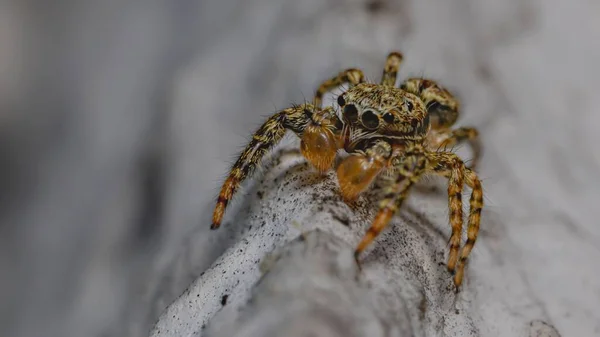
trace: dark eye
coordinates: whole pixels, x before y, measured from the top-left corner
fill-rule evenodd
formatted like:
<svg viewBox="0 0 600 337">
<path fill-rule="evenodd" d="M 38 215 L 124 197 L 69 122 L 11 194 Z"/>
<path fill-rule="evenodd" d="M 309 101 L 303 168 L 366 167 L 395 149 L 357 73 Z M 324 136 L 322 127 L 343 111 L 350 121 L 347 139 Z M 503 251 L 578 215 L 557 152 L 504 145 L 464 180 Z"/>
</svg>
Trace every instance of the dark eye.
<svg viewBox="0 0 600 337">
<path fill-rule="evenodd" d="M 412 105 L 414 104 L 410 101 L 406 101 L 406 105 L 409 111 L 412 111 L 414 106 Z"/>
<path fill-rule="evenodd" d="M 388 112 L 383 115 L 383 117 L 384 121 L 388 123 L 393 123 L 394 121 L 394 116 L 390 113 Z"/>
<path fill-rule="evenodd" d="M 379 123 L 379 119 L 376 114 L 372 111 L 371 110 L 367 110 L 362 114 L 361 119 L 362 123 L 366 128 L 370 129 L 374 129 L 378 127 Z"/>
<path fill-rule="evenodd" d="M 341 95 L 339 95 L 337 99 L 337 102 L 339 106 L 344 106 L 346 102 L 345 101 L 344 96 L 343 98 L 343 94 Z"/>
<path fill-rule="evenodd" d="M 356 121 L 358 117 L 358 111 L 356 107 L 354 105 L 350 104 L 346 106 L 345 105 L 343 112 L 344 117 L 349 121 Z"/>
<path fill-rule="evenodd" d="M 444 105 L 437 101 L 433 101 L 426 105 L 426 107 L 428 112 L 431 113 L 438 113 L 451 110 L 448 106 Z"/>
</svg>

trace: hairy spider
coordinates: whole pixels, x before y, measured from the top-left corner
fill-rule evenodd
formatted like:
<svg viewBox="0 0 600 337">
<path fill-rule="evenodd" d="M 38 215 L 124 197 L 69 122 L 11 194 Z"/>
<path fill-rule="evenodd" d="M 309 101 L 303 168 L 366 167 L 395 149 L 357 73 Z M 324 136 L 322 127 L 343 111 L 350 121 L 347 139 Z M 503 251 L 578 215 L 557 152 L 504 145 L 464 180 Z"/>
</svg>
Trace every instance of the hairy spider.
<svg viewBox="0 0 600 337">
<path fill-rule="evenodd" d="M 227 205 L 242 182 L 250 175 L 267 151 L 282 139 L 287 130 L 294 132 L 301 140 L 301 152 L 308 162 L 323 173 L 331 169 L 338 150 L 343 148 L 349 155 L 336 167 L 341 196 L 348 202 L 354 200 L 367 189 L 378 175 L 385 173 L 384 195 L 372 224 L 357 247 L 355 253 L 357 257 L 377 236 L 385 228 L 408 195 L 410 188 L 425 174 L 439 175 L 448 178 L 449 219 L 452 229 L 447 268 L 454 276 L 457 292 L 462 282 L 465 264 L 477 238 L 483 201 L 482 186 L 475 171 L 467 166 L 456 154 L 441 149 L 462 141 L 470 141 L 473 149 L 475 165 L 480 154 L 477 131 L 473 128 L 450 129 L 458 117 L 459 102 L 451 93 L 433 81 L 421 78 L 410 78 L 404 81 L 399 88 L 395 87 L 398 68 L 403 58 L 401 53 L 393 52 L 388 55 L 380 84 L 367 83 L 362 71 L 354 68 L 345 70 L 320 85 L 316 92 L 314 104 L 302 104 L 285 109 L 271 116 L 255 133 L 252 139 L 233 166 L 220 192 L 213 216 L 212 230 L 219 227 Z M 463 223 L 462 192 L 465 183 L 472 189 L 466 241 L 459 255 Z M 343 84 L 349 84 L 349 89 L 337 97 L 337 102 L 342 110 L 340 119 L 332 107 L 322 107 L 323 94 Z"/>
</svg>

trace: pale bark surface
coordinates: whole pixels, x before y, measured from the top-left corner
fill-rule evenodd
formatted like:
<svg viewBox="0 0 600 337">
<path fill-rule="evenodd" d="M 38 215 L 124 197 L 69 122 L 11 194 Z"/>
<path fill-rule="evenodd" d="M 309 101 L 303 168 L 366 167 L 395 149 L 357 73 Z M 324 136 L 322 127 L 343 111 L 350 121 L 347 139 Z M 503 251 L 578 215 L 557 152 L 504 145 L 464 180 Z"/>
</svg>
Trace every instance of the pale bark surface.
<svg viewBox="0 0 600 337">
<path fill-rule="evenodd" d="M 317 336 L 488 336 L 493 334 L 527 336 L 532 319 L 546 320 L 535 306 L 525 308 L 520 316 L 503 315 L 515 301 L 534 303 L 536 299 L 522 282 L 514 282 L 510 288 L 492 288 L 485 282 L 495 282 L 480 276 L 495 266 L 478 253 L 468 271 L 463 289 L 459 295 L 454 294 L 451 275 L 446 270 L 448 227 L 447 212 L 447 198 L 443 184 L 436 179 L 415 189 L 405 207 L 362 258 L 361 271 L 354 262 L 352 251 L 368 227 L 376 209 L 379 188 L 375 186 L 354 205 L 348 206 L 339 198 L 334 172 L 324 178 L 308 167 L 299 153 L 285 150 L 275 152 L 257 186 L 250 186 L 243 198 L 250 201 L 226 225 L 233 234 L 236 242 L 178 299 L 163 314 L 150 336 L 304 336 L 313 334 Z M 488 226 L 502 226 L 486 211 L 482 214 Z M 484 232 L 480 241 L 485 247 L 496 240 Z"/>
</svg>

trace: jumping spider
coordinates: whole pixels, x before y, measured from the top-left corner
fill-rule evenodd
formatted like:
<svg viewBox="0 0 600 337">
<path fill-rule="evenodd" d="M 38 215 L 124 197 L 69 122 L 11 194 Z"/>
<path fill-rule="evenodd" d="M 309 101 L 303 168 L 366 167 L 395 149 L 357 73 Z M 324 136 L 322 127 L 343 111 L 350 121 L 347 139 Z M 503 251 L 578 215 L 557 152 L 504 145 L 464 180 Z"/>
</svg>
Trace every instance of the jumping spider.
<svg viewBox="0 0 600 337">
<path fill-rule="evenodd" d="M 379 210 L 372 224 L 355 250 L 356 258 L 369 245 L 386 226 L 406 198 L 411 187 L 425 174 L 439 175 L 448 178 L 449 218 L 452 230 L 447 268 L 454 276 L 454 283 L 458 291 L 462 282 L 465 264 L 477 238 L 483 201 L 482 186 L 473 168 L 466 167 L 463 161 L 455 154 L 441 149 L 462 141 L 470 141 L 474 152 L 474 164 L 479 157 L 478 132 L 473 128 L 450 129 L 458 117 L 459 102 L 453 95 L 434 81 L 420 78 L 408 78 L 399 88 L 395 87 L 397 72 L 403 57 L 400 52 L 393 52 L 388 55 L 380 84 L 367 83 L 361 70 L 353 68 L 343 71 L 336 76 L 322 83 L 317 90 L 313 104 L 303 104 L 285 109 L 271 116 L 257 131 L 234 165 L 220 192 L 213 216 L 212 230 L 219 227 L 227 205 L 242 182 L 249 176 L 268 150 L 282 139 L 287 130 L 294 132 L 301 140 L 301 152 L 308 162 L 323 173 L 331 169 L 338 150 L 343 148 L 349 155 L 336 167 L 341 196 L 347 201 L 352 201 L 368 188 L 376 177 L 382 173 L 386 176 L 383 199 L 379 202 Z M 459 254 L 463 221 L 462 192 L 465 183 L 472 189 L 466 242 Z M 322 107 L 323 94 L 343 84 L 349 84 L 349 89 L 337 97 L 337 102 L 342 109 L 341 120 L 332 107 Z"/>
</svg>

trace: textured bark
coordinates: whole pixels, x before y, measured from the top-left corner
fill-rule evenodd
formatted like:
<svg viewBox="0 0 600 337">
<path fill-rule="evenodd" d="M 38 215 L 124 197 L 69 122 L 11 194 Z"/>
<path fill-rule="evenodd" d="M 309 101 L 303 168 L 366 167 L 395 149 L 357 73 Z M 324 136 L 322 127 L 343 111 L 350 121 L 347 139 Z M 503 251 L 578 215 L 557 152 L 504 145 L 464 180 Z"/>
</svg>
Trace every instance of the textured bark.
<svg viewBox="0 0 600 337">
<path fill-rule="evenodd" d="M 232 322 L 227 315 L 222 315 L 219 322 L 211 323 L 207 336 L 291 336 L 321 336 L 325 337 L 344 336 L 383 336 L 391 329 L 409 329 L 405 322 L 390 322 L 376 313 L 369 298 L 367 288 L 358 282 L 359 274 L 352 252 L 352 247 L 336 237 L 319 230 L 314 230 L 301 236 L 289 244 L 276 255 L 266 268 L 265 274 L 253 290 L 253 296 L 238 321 Z"/>
<path fill-rule="evenodd" d="M 340 200 L 333 171 L 324 178 L 308 166 L 297 151 L 285 149 L 275 153 L 261 180 L 246 192 L 247 206 L 231 217 L 238 220 L 226 224 L 235 233 L 236 241 L 160 318 L 150 336 L 311 336 L 486 336 L 492 327 L 499 326 L 506 331 L 518 331 L 525 337 L 527 324 L 522 317 L 495 322 L 482 321 L 479 315 L 480 305 L 474 304 L 477 267 L 468 269 L 464 286 L 460 294 L 455 295 L 451 276 L 446 269 L 448 224 L 447 219 L 445 189 L 435 184 L 423 184 L 414 190 L 408 203 L 361 259 L 361 269 L 354 263 L 353 250 L 372 220 L 381 189 L 376 185 L 351 207 Z M 502 311 L 503 302 L 485 303 L 485 310 Z"/>
</svg>

